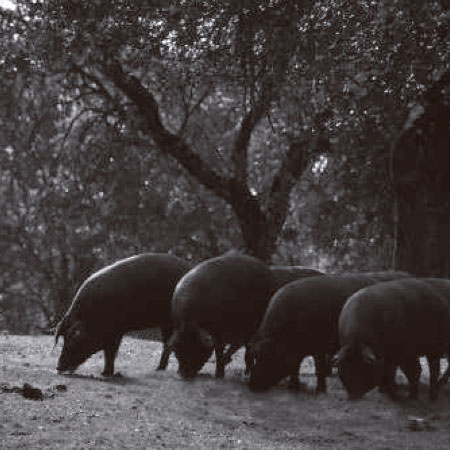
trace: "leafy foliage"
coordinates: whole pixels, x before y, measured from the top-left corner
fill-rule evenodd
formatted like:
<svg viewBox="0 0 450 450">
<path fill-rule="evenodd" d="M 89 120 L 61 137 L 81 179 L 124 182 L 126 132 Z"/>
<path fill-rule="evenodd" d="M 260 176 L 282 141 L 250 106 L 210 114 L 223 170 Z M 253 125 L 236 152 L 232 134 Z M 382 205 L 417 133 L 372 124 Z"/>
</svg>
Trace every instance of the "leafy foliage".
<svg viewBox="0 0 450 450">
<path fill-rule="evenodd" d="M 0 9 L 0 166 L 0 194 L 4 213 L 0 221 L 0 245 L 3 252 L 0 305 L 12 327 L 27 311 L 26 330 L 38 314 L 43 326 L 58 319 L 79 283 L 96 268 L 128 254 L 144 251 L 169 251 L 196 261 L 238 246 L 264 259 L 283 264 L 313 264 L 332 271 L 391 267 L 398 237 L 394 213 L 396 193 L 390 171 L 392 147 L 409 116 L 425 111 L 427 90 L 448 68 L 448 12 L 443 2 L 369 0 L 297 2 L 278 0 L 231 2 L 103 1 L 58 0 L 29 2 L 18 0 L 14 10 Z"/>
</svg>

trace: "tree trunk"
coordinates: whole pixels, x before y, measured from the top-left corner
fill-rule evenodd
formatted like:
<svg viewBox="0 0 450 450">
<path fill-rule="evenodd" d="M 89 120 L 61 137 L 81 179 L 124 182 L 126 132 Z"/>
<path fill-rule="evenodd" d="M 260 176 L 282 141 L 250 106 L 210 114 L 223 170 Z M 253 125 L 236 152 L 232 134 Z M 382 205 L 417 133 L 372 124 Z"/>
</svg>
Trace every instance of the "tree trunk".
<svg viewBox="0 0 450 450">
<path fill-rule="evenodd" d="M 392 162 L 394 187 L 396 192 L 398 217 L 396 266 L 418 276 L 450 277 L 450 180 L 449 127 L 450 107 L 445 98 L 445 87 L 449 82 L 450 75 L 448 70 L 428 89 L 423 99 L 423 104 L 416 108 L 393 147 Z"/>
<path fill-rule="evenodd" d="M 269 263 L 276 246 L 277 236 L 274 225 L 268 216 L 262 212 L 257 201 L 251 198 L 245 198 L 243 202 L 239 202 L 232 204 L 238 219 L 246 252 L 264 261 Z"/>
</svg>

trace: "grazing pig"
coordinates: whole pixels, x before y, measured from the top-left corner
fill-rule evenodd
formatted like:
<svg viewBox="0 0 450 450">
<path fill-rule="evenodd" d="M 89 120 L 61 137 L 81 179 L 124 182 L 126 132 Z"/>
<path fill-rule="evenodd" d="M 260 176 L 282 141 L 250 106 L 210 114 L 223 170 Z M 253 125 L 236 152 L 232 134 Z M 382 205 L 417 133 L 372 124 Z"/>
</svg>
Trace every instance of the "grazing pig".
<svg viewBox="0 0 450 450">
<path fill-rule="evenodd" d="M 134 256 L 121 260 L 98 271 L 89 277 L 79 288 L 69 309 L 57 327 L 55 335 L 55 346 L 60 336 L 64 336 L 64 345 L 56 367 L 59 372 L 74 370 L 93 354 L 100 350 L 104 351 L 105 363 L 102 375 L 111 377 L 114 373 L 114 362 L 123 334 L 129 331 L 152 327 L 160 327 L 164 345 L 170 336 L 172 330 L 170 304 L 173 291 L 179 279 L 189 269 L 189 265 L 178 257 L 166 254 L 148 253 Z M 167 366 L 168 360 L 162 357 L 158 369 L 163 369 Z"/>
<path fill-rule="evenodd" d="M 411 278 L 376 284 L 362 289 L 350 297 L 344 305 L 339 320 L 339 338 L 341 346 L 336 359 L 340 378 L 348 392 L 350 398 L 359 398 L 376 386 L 384 388 L 391 397 L 395 395 L 394 375 L 397 367 L 401 368 L 409 381 L 411 398 L 417 397 L 420 374 L 419 356 L 426 356 L 430 371 L 429 395 L 432 400 L 437 395 L 440 366 L 440 356 L 448 350 L 450 323 L 450 309 L 447 301 L 435 287 L 425 281 Z"/>
<path fill-rule="evenodd" d="M 185 274 L 176 286 L 172 301 L 172 310 L 175 329 L 166 350 L 175 352 L 179 365 L 179 372 L 183 378 L 193 378 L 207 361 L 214 349 L 216 356 L 216 377 L 223 377 L 225 366 L 231 359 L 232 354 L 243 345 L 247 344 L 257 327 L 264 313 L 272 291 L 271 277 L 268 267 L 259 259 L 238 253 L 230 253 L 204 261 Z M 229 347 L 225 353 L 225 347 L 228 343 Z"/>
<path fill-rule="evenodd" d="M 298 369 L 304 357 L 310 355 L 314 356 L 316 367 L 317 383 L 316 392 L 326 392 L 326 377 L 329 373 L 329 359 L 338 349 L 337 331 L 339 314 L 347 298 L 361 288 L 381 281 L 405 277 L 409 275 L 402 272 L 379 272 L 368 274 L 356 274 L 313 277 L 292 282 L 278 290 L 272 298 L 256 335 L 249 345 L 248 360 L 250 367 L 249 388 L 255 391 L 264 391 L 277 384 L 282 379 L 290 375 L 292 388 L 298 384 Z"/>
</svg>

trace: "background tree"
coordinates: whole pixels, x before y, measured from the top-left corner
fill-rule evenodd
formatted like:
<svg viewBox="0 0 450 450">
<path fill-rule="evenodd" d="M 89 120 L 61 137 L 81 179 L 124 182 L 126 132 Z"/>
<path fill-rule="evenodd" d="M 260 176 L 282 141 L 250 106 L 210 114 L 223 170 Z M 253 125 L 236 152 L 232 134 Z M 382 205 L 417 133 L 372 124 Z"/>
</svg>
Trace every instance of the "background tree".
<svg viewBox="0 0 450 450">
<path fill-rule="evenodd" d="M 410 115 L 392 149 L 392 173 L 397 195 L 395 215 L 398 246 L 394 255 L 396 264 L 409 270 L 413 273 L 425 276 L 450 276 L 450 156 L 449 152 L 450 106 L 449 100 L 450 70 L 446 68 L 428 87 L 411 110 Z"/>
<path fill-rule="evenodd" d="M 420 123 L 420 117 L 439 117 L 429 109 L 428 92 L 448 68 L 448 18 L 441 2 L 334 1 L 196 2 L 122 2 L 53 0 L 46 2 L 17 1 L 16 10 L 1 10 L 0 157 L 3 216 L 0 221 L 3 275 L 1 305 L 16 308 L 15 319 L 28 310 L 31 316 L 50 323 L 59 317 L 79 283 L 96 268 L 137 251 L 168 251 L 198 261 L 238 246 L 266 260 L 282 264 L 311 264 L 333 271 L 387 268 L 394 264 L 417 273 L 444 275 L 449 266 L 444 249 L 431 263 L 431 249 L 444 239 L 449 215 L 422 213 L 430 224 L 421 229 L 434 240 L 419 248 L 402 243 L 423 231 L 409 229 L 404 208 L 412 198 L 408 161 L 391 148 L 410 115 Z M 438 206 L 445 204 L 445 189 L 429 187 L 423 174 L 416 178 L 429 202 L 440 191 Z M 448 128 L 413 125 L 426 135 L 448 140 Z M 423 141 L 417 154 L 436 153 L 434 140 Z M 411 140 L 403 133 L 396 148 L 411 149 Z M 448 91 L 440 92 L 434 98 L 448 105 Z M 419 260 L 428 261 L 423 269 L 416 265 Z M 444 169 L 436 179 L 445 179 Z"/>
</svg>

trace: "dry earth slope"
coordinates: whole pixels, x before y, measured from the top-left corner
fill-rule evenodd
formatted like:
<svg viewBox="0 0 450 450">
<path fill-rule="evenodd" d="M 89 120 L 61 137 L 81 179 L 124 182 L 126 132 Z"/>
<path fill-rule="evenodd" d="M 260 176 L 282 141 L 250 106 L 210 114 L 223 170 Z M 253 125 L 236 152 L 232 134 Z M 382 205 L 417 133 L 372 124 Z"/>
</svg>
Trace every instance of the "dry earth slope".
<svg viewBox="0 0 450 450">
<path fill-rule="evenodd" d="M 56 374 L 55 367 L 60 347 L 51 353 L 53 339 L 47 336 L 2 336 L 0 342 L 0 448 L 9 449 L 208 449 L 363 449 L 450 449 L 450 384 L 445 387 L 437 402 L 429 404 L 423 385 L 420 400 L 395 403 L 374 391 L 358 402 L 349 402 L 338 379 L 334 376 L 329 382 L 329 394 L 316 397 L 307 393 L 291 393 L 282 385 L 264 394 L 253 394 L 246 387 L 243 372 L 242 353 L 238 354 L 228 369 L 224 380 L 213 379 L 214 364 L 208 363 L 198 378 L 190 383 L 178 377 L 176 362 L 172 360 L 167 372 L 155 372 L 162 346 L 158 343 L 130 338 L 124 339 L 117 360 L 117 369 L 125 376 L 108 381 L 92 377 L 102 371 L 103 356 L 99 353 L 78 369 L 78 376 L 64 376 Z M 312 386 L 315 381 L 312 372 L 311 361 L 307 360 L 302 367 L 302 381 Z"/>
</svg>

